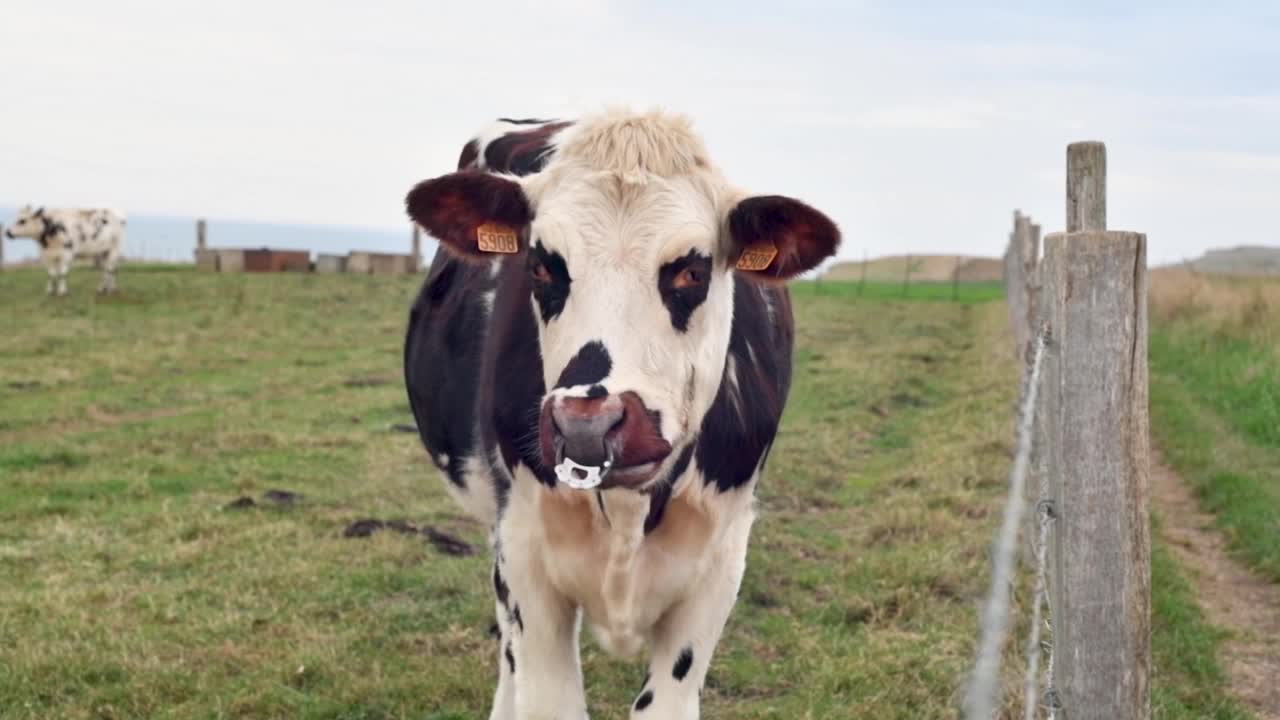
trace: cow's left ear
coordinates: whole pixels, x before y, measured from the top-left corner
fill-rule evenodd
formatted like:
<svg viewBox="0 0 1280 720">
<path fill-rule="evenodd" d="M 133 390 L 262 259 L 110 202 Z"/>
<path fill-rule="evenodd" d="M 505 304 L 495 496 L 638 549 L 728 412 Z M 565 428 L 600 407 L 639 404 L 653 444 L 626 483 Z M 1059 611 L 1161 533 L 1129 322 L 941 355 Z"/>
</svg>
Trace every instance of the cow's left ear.
<svg viewBox="0 0 1280 720">
<path fill-rule="evenodd" d="M 453 173 L 419 183 L 408 194 L 405 201 L 409 216 L 454 253 L 468 259 L 484 259 L 499 254 L 516 253 L 523 249 L 527 227 L 533 216 L 531 207 L 520 185 L 513 180 L 480 171 L 468 170 Z"/>
<path fill-rule="evenodd" d="M 756 279 L 785 281 L 815 267 L 836 252 L 841 240 L 840 231 L 834 222 L 821 212 L 798 200 L 783 196 L 750 196 L 738 202 L 728 214 L 727 225 L 730 242 L 729 259 L 739 273 Z"/>
</svg>

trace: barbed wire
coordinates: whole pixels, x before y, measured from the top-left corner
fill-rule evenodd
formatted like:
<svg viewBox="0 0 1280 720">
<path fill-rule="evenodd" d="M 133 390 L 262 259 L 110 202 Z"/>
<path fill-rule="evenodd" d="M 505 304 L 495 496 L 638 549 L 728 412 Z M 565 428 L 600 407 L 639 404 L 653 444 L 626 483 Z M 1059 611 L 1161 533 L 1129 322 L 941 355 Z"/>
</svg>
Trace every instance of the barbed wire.
<svg viewBox="0 0 1280 720">
<path fill-rule="evenodd" d="M 1049 338 L 1049 327 L 1043 324 L 1031 349 L 1030 368 L 1026 375 L 1019 411 L 1015 453 L 1003 515 L 1002 524 L 993 549 L 993 565 L 991 585 L 983 607 L 978 648 L 974 669 L 964 703 L 964 717 L 968 720 L 991 720 L 996 708 L 1000 674 L 1001 652 L 1008 632 L 1009 596 L 1018 532 L 1025 509 L 1026 478 L 1031 454 L 1033 421 L 1037 402 L 1042 361 Z M 1037 587 L 1046 574 L 1048 522 L 1042 520 L 1041 541 L 1037 550 Z M 1047 593 L 1037 591 L 1036 610 L 1038 615 L 1041 600 L 1047 598 Z M 1034 662 L 1038 665 L 1039 649 L 1037 636 Z M 1034 623 L 1034 632 L 1039 633 L 1038 617 Z M 1034 675 L 1027 681 L 1033 685 L 1034 696 Z M 1030 705 L 1032 714 L 1036 705 L 1033 701 Z M 1052 654 L 1047 665 L 1052 668 Z"/>
<path fill-rule="evenodd" d="M 1047 589 L 1047 548 L 1050 528 L 1056 517 L 1056 511 L 1052 501 L 1048 499 L 1048 487 L 1047 474 L 1041 473 L 1041 499 L 1037 505 L 1039 520 L 1039 531 L 1036 547 L 1037 572 L 1033 596 L 1033 612 L 1026 649 L 1027 669 L 1024 683 L 1024 720 L 1035 720 L 1036 710 L 1042 699 L 1050 720 L 1055 720 L 1058 707 L 1056 691 L 1052 685 L 1053 659 L 1053 640 L 1041 642 L 1042 608 L 1048 606 Z M 1037 697 L 1041 679 L 1037 671 L 1042 651 L 1047 656 L 1046 673 L 1043 682 L 1046 688 L 1042 698 Z M 1052 635 L 1052 621 L 1046 617 L 1042 626 Z"/>
</svg>

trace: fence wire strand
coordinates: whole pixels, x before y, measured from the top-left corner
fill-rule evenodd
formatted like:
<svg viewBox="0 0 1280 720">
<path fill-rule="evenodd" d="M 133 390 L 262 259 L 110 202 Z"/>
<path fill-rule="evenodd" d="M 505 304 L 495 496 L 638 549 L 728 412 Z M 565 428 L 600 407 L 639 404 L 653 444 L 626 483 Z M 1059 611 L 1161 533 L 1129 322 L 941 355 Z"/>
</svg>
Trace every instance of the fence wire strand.
<svg viewBox="0 0 1280 720">
<path fill-rule="evenodd" d="M 1056 720 L 1056 695 L 1052 687 L 1053 646 L 1051 639 L 1041 644 L 1042 607 L 1047 606 L 1047 548 L 1050 528 L 1055 518 L 1054 506 L 1048 498 L 1047 475 L 1041 475 L 1041 499 L 1037 505 L 1039 520 L 1039 529 L 1036 548 L 1036 577 L 1035 581 L 1032 618 L 1026 647 L 1027 665 L 1024 689 L 1024 720 L 1034 720 L 1037 714 L 1036 709 L 1040 702 L 1038 691 L 1041 681 L 1039 674 L 1039 664 L 1042 651 L 1047 655 L 1046 675 L 1043 681 L 1046 688 L 1043 700 L 1050 720 Z M 1043 627 L 1052 633 L 1051 623 L 1046 618 Z"/>
<path fill-rule="evenodd" d="M 977 657 L 964 704 L 964 717 L 968 720 L 991 720 L 997 707 L 1000 676 L 1001 652 L 1008 634 L 1009 598 L 1018 533 L 1025 509 L 1025 489 L 1032 444 L 1032 429 L 1038 393 L 1042 360 L 1048 340 L 1047 325 L 1036 336 L 1019 411 L 1016 452 L 1010 476 L 1002 523 L 993 551 L 993 568 L 990 589 L 983 608 Z M 1042 542 L 1037 554 L 1041 559 L 1048 554 L 1042 549 L 1046 543 Z"/>
</svg>

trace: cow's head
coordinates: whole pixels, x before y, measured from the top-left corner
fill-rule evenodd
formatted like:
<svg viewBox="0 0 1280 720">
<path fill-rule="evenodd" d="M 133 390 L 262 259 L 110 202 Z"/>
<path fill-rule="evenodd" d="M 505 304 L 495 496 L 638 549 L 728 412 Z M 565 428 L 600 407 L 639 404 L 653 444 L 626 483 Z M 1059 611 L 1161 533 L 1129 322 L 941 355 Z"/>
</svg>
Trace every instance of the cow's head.
<svg viewBox="0 0 1280 720">
<path fill-rule="evenodd" d="M 25 205 L 18 210 L 14 223 L 5 230 L 5 235 L 11 239 L 23 237 L 37 239 L 41 238 L 45 233 L 50 221 L 45 215 L 43 207 L 33 209 L 31 205 Z"/>
<path fill-rule="evenodd" d="M 722 381 L 731 330 L 734 282 L 782 282 L 816 266 L 836 250 L 840 232 L 829 218 L 801 201 L 777 195 L 751 195 L 731 187 L 715 167 L 686 119 L 662 114 L 612 113 L 574 125 L 559 136 L 555 155 L 540 173 L 520 178 L 467 170 L 419 183 L 406 198 L 409 215 L 454 254 L 477 262 L 522 255 L 529 277 L 546 387 L 538 429 L 543 461 L 550 468 L 567 458 L 580 466 L 611 467 L 603 486 L 644 486 L 676 451 L 693 441 Z"/>
</svg>

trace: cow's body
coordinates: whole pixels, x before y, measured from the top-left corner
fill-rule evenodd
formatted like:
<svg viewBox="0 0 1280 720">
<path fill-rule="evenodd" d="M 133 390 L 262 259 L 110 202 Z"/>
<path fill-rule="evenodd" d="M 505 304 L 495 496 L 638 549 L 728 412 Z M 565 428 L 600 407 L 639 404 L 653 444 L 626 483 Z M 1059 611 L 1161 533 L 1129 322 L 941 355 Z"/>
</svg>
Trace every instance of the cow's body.
<svg viewBox="0 0 1280 720">
<path fill-rule="evenodd" d="M 25 237 L 33 239 L 39 244 L 41 257 L 49 276 L 46 293 L 61 295 L 67 294 L 66 277 L 76 258 L 92 258 L 103 268 L 104 276 L 98 292 L 114 292 L 116 288 L 115 272 L 123 249 L 126 221 L 124 216 L 115 210 L 103 208 L 79 209 L 26 208 L 20 209 L 15 223 L 5 232 L 9 238 Z"/>
<path fill-rule="evenodd" d="M 587 714 L 577 650 L 577 626 L 584 619 L 603 648 L 624 657 L 650 647 L 650 675 L 633 706 L 633 718 L 698 718 L 698 699 L 709 661 L 738 593 L 754 514 L 753 497 L 784 406 L 790 379 L 793 321 L 786 286 L 744 279 L 729 266 L 695 289 L 706 297 L 693 301 L 665 290 L 657 318 L 631 318 L 623 305 L 607 313 L 626 326 L 588 329 L 589 341 L 558 342 L 552 332 L 562 306 L 529 273 L 533 249 L 481 258 L 449 251 L 444 238 L 411 313 L 404 358 L 408 392 L 424 443 L 459 504 L 495 528 L 494 582 L 501 635 L 499 683 L 491 719 L 582 718 Z M 659 445 L 652 462 L 639 463 L 641 480 L 581 490 L 557 481 L 549 433 L 563 433 L 560 406 L 625 405 L 615 428 L 629 429 L 634 415 L 647 415 L 652 425 L 629 436 L 616 461 L 620 467 L 637 445 Z M 462 180 L 472 181 L 476 170 L 527 176 L 556 165 L 558 149 L 584 143 L 568 123 L 502 122 L 467 145 L 460 162 Z M 702 345 L 675 361 L 687 376 L 664 385 L 662 341 L 655 329 L 633 349 L 640 371 L 618 362 L 629 335 L 643 334 L 646 321 L 670 330 L 678 343 L 695 334 Z M 563 290 L 586 293 L 593 278 L 583 265 L 581 245 L 551 255 L 578 275 Z M 630 258 L 619 255 L 619 277 L 597 279 L 602 284 L 624 283 Z M 553 230 L 535 223 L 526 234 L 541 234 L 536 250 Z M 425 222 L 432 231 L 456 220 L 453 214 Z M 653 134 L 670 130 L 662 121 L 649 117 Z M 653 273 L 659 285 L 672 262 Z"/>
</svg>

